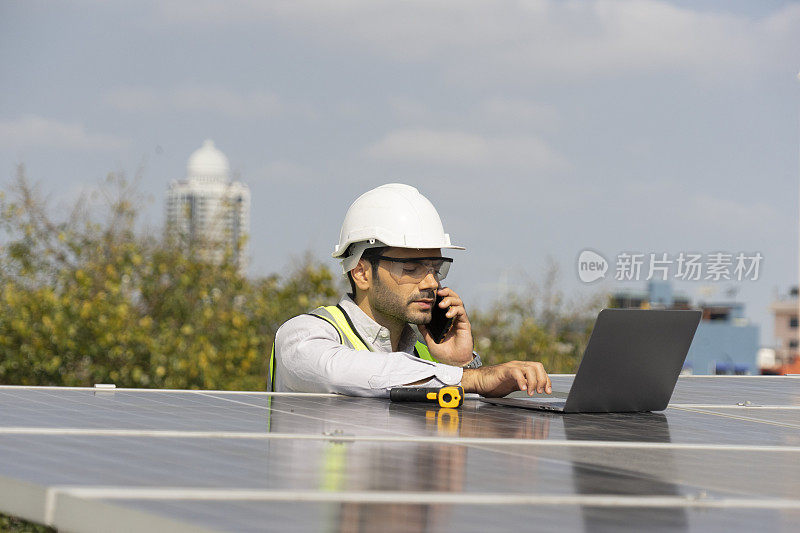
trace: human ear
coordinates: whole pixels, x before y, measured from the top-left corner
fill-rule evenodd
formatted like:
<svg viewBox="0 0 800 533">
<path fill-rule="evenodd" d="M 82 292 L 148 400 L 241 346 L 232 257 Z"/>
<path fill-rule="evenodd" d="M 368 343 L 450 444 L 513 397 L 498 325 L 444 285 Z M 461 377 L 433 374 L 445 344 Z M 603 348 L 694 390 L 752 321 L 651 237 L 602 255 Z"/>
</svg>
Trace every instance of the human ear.
<svg viewBox="0 0 800 533">
<path fill-rule="evenodd" d="M 351 275 L 357 288 L 363 291 L 367 291 L 371 285 L 371 268 L 368 262 L 361 258 L 355 268 L 351 271 Z"/>
</svg>

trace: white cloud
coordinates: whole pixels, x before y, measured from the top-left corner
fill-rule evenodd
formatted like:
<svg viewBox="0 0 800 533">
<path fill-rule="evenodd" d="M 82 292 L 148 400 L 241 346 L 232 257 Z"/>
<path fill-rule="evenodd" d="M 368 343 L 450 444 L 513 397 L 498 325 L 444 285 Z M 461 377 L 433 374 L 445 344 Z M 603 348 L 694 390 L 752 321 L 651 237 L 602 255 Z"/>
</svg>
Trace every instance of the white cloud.
<svg viewBox="0 0 800 533">
<path fill-rule="evenodd" d="M 774 207 L 762 202 L 743 202 L 732 199 L 698 193 L 692 196 L 689 200 L 690 211 L 694 213 L 696 221 L 707 228 L 722 231 L 734 237 L 760 235 L 765 229 L 788 226 Z"/>
<path fill-rule="evenodd" d="M 776 233 L 776 228 L 792 227 L 792 216 L 765 202 L 748 197 L 738 198 L 731 197 L 725 193 L 735 192 L 721 189 L 715 192 L 700 191 L 703 182 L 683 183 L 678 180 L 661 179 L 657 181 L 647 180 L 620 182 L 615 185 L 603 183 L 594 186 L 594 192 L 586 192 L 584 196 L 597 210 L 603 209 L 605 226 L 616 226 L 618 235 L 633 236 L 646 240 L 641 231 L 642 226 L 649 228 L 657 239 L 667 238 L 684 246 L 695 246 L 698 242 L 709 243 L 720 248 L 744 246 L 765 242 L 765 235 Z M 635 219 L 648 220 L 646 225 L 630 224 L 632 215 Z M 584 193 L 576 191 L 568 197 L 575 200 Z"/>
<path fill-rule="evenodd" d="M 452 123 L 458 124 L 465 123 L 480 125 L 499 125 L 505 130 L 521 127 L 526 130 L 539 130 L 556 126 L 560 117 L 554 106 L 527 99 L 502 97 L 492 97 L 483 100 L 465 110 L 459 109 L 457 113 L 451 113 L 427 102 L 405 96 L 390 96 L 386 101 L 392 116 L 402 123 L 412 125 L 418 125 L 444 117 Z"/>
<path fill-rule="evenodd" d="M 184 86 L 162 90 L 145 87 L 124 87 L 111 91 L 104 99 L 105 104 L 119 110 L 133 112 L 174 110 L 192 112 L 214 113 L 233 118 L 262 118 L 274 116 L 290 108 L 274 94 L 266 91 L 254 91 L 247 93 L 240 93 L 223 87 L 211 86 Z M 295 105 L 293 110 L 309 114 L 310 110 Z"/>
<path fill-rule="evenodd" d="M 268 20 L 314 40 L 348 45 L 403 61 L 427 61 L 445 64 L 446 69 L 457 76 L 488 81 L 497 70 L 535 81 L 553 73 L 579 78 L 615 76 L 622 72 L 690 71 L 705 77 L 712 75 L 722 76 L 732 68 L 781 67 L 778 50 L 795 49 L 799 38 L 794 30 L 800 23 L 800 6 L 789 5 L 763 19 L 721 12 L 695 10 L 655 0 L 531 0 L 524 2 L 485 1 L 479 0 L 397 2 L 393 0 L 305 1 L 283 1 L 233 0 L 223 4 L 207 1 L 183 1 L 158 3 L 159 16 L 173 24 L 194 27 L 262 23 Z"/>
<path fill-rule="evenodd" d="M 33 147 L 58 148 L 77 150 L 116 150 L 124 147 L 128 144 L 126 140 L 107 134 L 88 133 L 82 124 L 63 122 L 34 115 L 28 115 L 16 119 L 0 120 L 0 144 L 7 148 L 17 149 Z"/>
<path fill-rule="evenodd" d="M 503 137 L 493 138 L 457 131 L 442 131 L 422 129 L 402 129 L 390 132 L 380 140 L 367 147 L 364 153 L 374 158 L 400 161 L 434 163 L 453 166 L 509 166 L 540 170 L 545 169 L 554 170 L 566 167 L 566 162 L 541 139 L 534 137 Z"/>
</svg>

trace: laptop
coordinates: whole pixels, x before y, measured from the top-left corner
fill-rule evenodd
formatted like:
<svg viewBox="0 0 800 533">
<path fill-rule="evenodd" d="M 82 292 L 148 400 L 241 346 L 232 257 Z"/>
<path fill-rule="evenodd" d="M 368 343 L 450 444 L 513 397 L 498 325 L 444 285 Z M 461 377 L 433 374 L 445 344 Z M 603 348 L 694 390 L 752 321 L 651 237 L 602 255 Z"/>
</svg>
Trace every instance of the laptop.
<svg viewBox="0 0 800 533">
<path fill-rule="evenodd" d="M 670 399 L 702 315 L 700 310 L 602 309 L 599 314 L 572 385 L 567 395 L 554 391 L 555 397 L 529 397 L 479 398 L 486 403 L 569 413 L 645 412 L 665 410 Z"/>
</svg>

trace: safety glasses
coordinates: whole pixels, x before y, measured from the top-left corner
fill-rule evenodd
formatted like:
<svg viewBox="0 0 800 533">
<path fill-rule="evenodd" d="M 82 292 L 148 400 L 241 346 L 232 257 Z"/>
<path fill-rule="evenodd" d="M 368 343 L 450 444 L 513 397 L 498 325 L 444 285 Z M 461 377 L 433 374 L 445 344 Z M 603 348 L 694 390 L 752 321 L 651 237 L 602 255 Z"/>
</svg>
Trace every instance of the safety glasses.
<svg viewBox="0 0 800 533">
<path fill-rule="evenodd" d="M 393 279 L 400 284 L 419 283 L 431 272 L 437 281 L 441 281 L 446 277 L 453 259 L 445 257 L 400 258 L 377 255 L 370 258 L 389 262 L 388 270 Z"/>
</svg>

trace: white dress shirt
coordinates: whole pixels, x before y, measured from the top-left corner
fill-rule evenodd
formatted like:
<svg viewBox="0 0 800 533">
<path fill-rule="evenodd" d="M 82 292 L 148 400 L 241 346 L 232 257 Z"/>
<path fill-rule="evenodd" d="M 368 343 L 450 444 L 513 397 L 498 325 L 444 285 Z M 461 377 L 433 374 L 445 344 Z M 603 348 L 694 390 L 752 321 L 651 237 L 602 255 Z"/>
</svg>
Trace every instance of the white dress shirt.
<svg viewBox="0 0 800 533">
<path fill-rule="evenodd" d="M 301 315 L 288 320 L 276 331 L 275 348 L 275 391 L 337 393 L 355 396 L 388 397 L 390 388 L 406 385 L 428 378 L 428 382 L 418 386 L 437 387 L 460 384 L 463 372 L 462 368 L 420 359 L 414 353 L 414 346 L 417 340 L 414 330 L 408 325 L 404 329 L 396 352 L 392 351 L 389 330 L 381 326 L 360 309 L 349 296 L 345 295 L 340 301 L 340 305 L 351 320 L 361 338 L 370 345 L 373 351 L 355 350 L 344 346 L 340 341 L 339 333 L 330 323 L 315 316 Z"/>
</svg>

